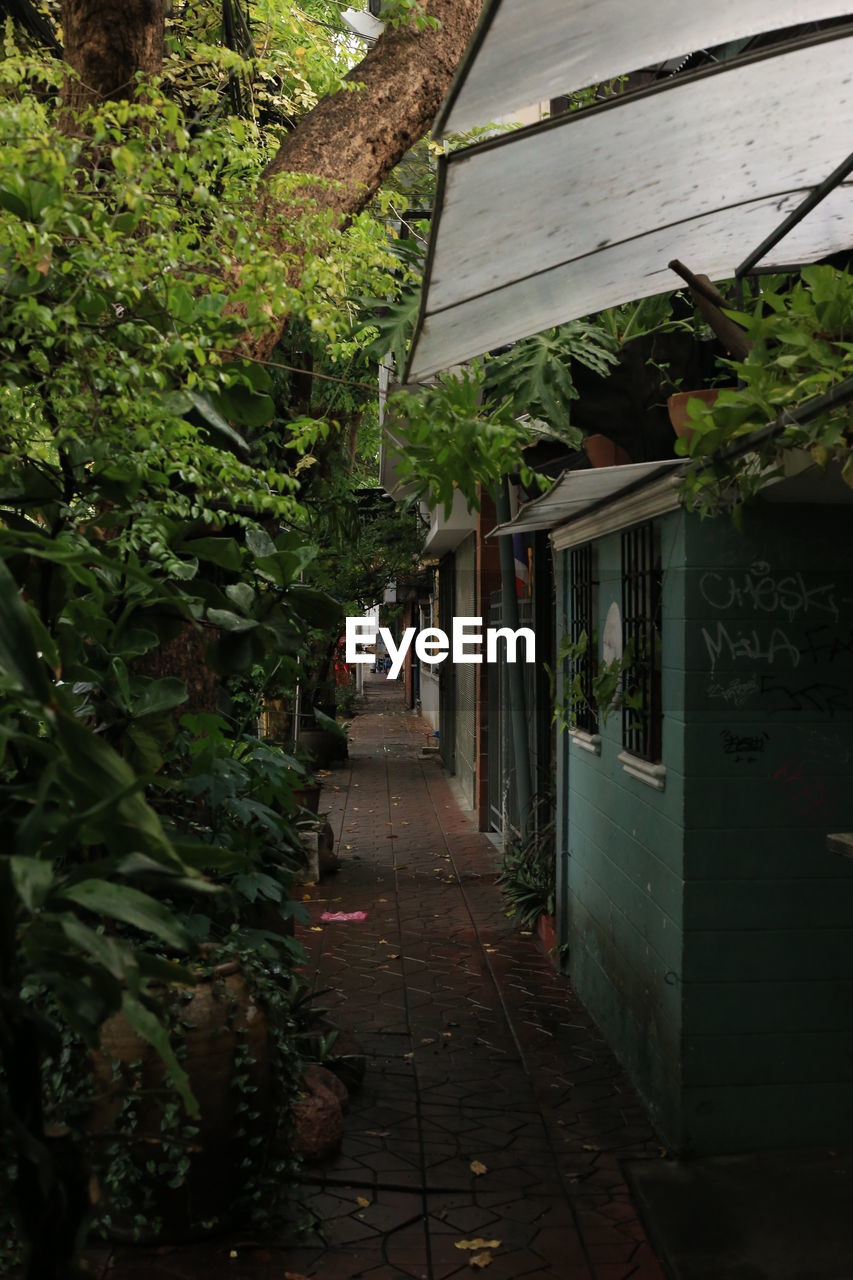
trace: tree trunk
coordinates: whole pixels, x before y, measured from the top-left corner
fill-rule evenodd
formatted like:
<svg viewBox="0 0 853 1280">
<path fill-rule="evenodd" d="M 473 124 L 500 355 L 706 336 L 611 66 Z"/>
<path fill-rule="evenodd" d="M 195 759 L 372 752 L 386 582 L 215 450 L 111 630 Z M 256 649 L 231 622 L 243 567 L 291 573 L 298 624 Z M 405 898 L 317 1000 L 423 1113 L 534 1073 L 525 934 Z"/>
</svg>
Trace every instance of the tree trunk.
<svg viewBox="0 0 853 1280">
<path fill-rule="evenodd" d="M 148 76 L 158 75 L 162 70 L 164 43 L 165 0 L 62 0 L 62 22 L 65 59 L 77 75 L 67 79 L 64 94 L 66 105 L 74 110 L 108 99 L 133 98 L 138 73 Z"/>
<path fill-rule="evenodd" d="M 416 31 L 410 27 L 390 28 L 346 78 L 357 89 L 343 89 L 319 102 L 286 138 L 265 173 L 266 178 L 285 171 L 311 174 L 342 185 L 318 197 L 324 206 L 347 216 L 363 208 L 390 171 L 430 127 L 477 22 L 483 0 L 428 0 L 423 9 L 442 23 L 439 30 Z"/>
<path fill-rule="evenodd" d="M 311 174 L 323 180 L 323 185 L 309 192 L 313 206 L 330 211 L 341 221 L 361 210 L 376 193 L 385 177 L 430 127 L 479 18 L 483 0 L 426 0 L 423 11 L 441 22 L 440 30 L 417 31 L 410 27 L 390 28 L 346 79 L 358 89 L 343 89 L 319 102 L 287 137 L 263 176 L 268 179 L 282 173 Z M 289 217 L 298 217 L 299 209 L 282 207 L 271 191 L 262 196 L 265 215 L 282 223 L 282 245 L 286 243 Z M 251 355 L 268 359 L 286 325 L 285 316 L 253 346 Z"/>
</svg>

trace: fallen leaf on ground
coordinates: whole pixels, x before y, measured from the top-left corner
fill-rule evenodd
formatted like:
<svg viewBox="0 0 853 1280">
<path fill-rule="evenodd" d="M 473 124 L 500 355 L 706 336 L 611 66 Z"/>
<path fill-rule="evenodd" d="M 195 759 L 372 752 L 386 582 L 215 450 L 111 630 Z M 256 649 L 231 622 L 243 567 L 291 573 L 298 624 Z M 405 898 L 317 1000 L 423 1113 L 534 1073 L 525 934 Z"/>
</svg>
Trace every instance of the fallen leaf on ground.
<svg viewBox="0 0 853 1280">
<path fill-rule="evenodd" d="M 488 1240 L 479 1237 L 468 1240 L 464 1239 L 455 1242 L 455 1248 L 462 1250 L 473 1250 L 494 1249 L 499 1248 L 501 1244 L 501 1240 Z"/>
<path fill-rule="evenodd" d="M 445 1038 L 451 1038 L 452 1036 L 452 1032 L 448 1031 L 444 1031 L 441 1035 Z"/>
<path fill-rule="evenodd" d="M 436 1040 L 432 1037 L 424 1037 L 419 1041 L 423 1045 L 433 1044 Z"/>
<path fill-rule="evenodd" d="M 361 1196 L 357 1196 L 357 1203 L 360 1208 L 365 1208 L 370 1207 L 370 1200 Z"/>
<path fill-rule="evenodd" d="M 492 1261 L 492 1255 L 488 1252 L 484 1252 L 473 1256 L 469 1260 L 469 1266 L 473 1269 L 484 1269 L 490 1265 Z"/>
<path fill-rule="evenodd" d="M 310 931 L 315 932 L 323 932 L 322 926 L 316 925 L 310 927 Z"/>
<path fill-rule="evenodd" d="M 481 1162 L 477 1160 L 471 1161 L 470 1168 L 471 1172 L 475 1174 L 475 1176 L 481 1176 L 487 1172 L 487 1167 Z"/>
<path fill-rule="evenodd" d="M 601 1149 L 595 1144 L 591 1143 L 585 1143 L 582 1148 L 584 1151 L 591 1152 L 596 1152 Z"/>
</svg>

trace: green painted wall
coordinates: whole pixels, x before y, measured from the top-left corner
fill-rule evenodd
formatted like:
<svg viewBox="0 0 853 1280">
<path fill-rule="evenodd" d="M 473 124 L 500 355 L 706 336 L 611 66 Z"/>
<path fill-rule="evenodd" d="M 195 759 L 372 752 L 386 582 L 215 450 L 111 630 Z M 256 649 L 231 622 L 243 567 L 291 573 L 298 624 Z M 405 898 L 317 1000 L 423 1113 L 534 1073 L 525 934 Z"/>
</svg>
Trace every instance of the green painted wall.
<svg viewBox="0 0 853 1280">
<path fill-rule="evenodd" d="M 686 635 L 686 813 L 683 994 L 684 1146 L 700 1150 L 735 1150 L 853 1138 L 853 864 L 826 851 L 826 832 L 853 829 L 853 551 L 850 509 L 760 502 L 747 513 L 742 534 L 726 519 L 687 522 Z"/>
<path fill-rule="evenodd" d="M 685 603 L 685 518 L 679 512 L 661 521 L 661 553 L 665 568 L 663 608 L 663 757 L 667 768 L 666 789 L 661 793 L 628 776 L 617 758 L 622 751 L 620 714 L 614 712 L 601 727 L 601 756 L 593 756 L 572 742 L 562 754 L 563 783 L 568 799 L 564 806 L 565 856 L 561 871 L 565 885 L 563 933 L 569 948 L 568 970 L 579 994 L 630 1071 L 664 1138 L 674 1142 L 680 1130 L 681 1042 L 681 979 L 683 946 L 684 686 L 683 663 Z M 621 543 L 619 534 L 599 540 L 595 545 L 599 637 L 611 602 L 621 603 Z"/>
<path fill-rule="evenodd" d="M 659 793 L 626 775 L 620 762 L 621 720 L 615 713 L 603 728 L 600 758 L 571 745 L 561 750 L 562 934 L 569 946 L 568 970 L 579 994 L 628 1068 L 666 1141 L 682 1150 L 729 1151 L 853 1139 L 853 864 L 826 851 L 826 833 L 853 830 L 853 550 L 850 509 L 761 503 L 748 512 L 740 533 L 725 516 L 709 522 L 679 512 L 662 518 L 664 791 Z M 620 599 L 620 537 L 601 538 L 596 544 L 599 631 L 612 601 Z"/>
</svg>

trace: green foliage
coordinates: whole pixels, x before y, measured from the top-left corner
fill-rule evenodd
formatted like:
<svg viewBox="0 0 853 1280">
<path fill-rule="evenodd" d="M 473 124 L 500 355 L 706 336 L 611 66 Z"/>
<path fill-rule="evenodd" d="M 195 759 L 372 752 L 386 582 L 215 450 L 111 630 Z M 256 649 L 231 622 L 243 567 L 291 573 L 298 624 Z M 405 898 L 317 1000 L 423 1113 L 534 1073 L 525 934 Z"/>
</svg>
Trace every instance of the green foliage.
<svg viewBox="0 0 853 1280">
<path fill-rule="evenodd" d="M 557 666 L 566 672 L 562 700 L 555 699 L 553 720 L 560 731 L 577 729 L 584 712 L 606 724 L 610 715 L 617 709 L 639 710 L 642 704 L 641 697 L 631 689 L 631 675 L 635 668 L 635 650 L 632 641 L 627 642 L 621 657 L 615 657 L 608 662 L 595 661 L 590 687 L 586 687 L 583 676 L 583 665 L 591 644 L 596 645 L 595 635 L 591 641 L 585 629 L 576 640 L 564 633 L 557 650 Z"/>
<path fill-rule="evenodd" d="M 399 476 L 403 484 L 414 483 L 418 492 L 449 512 L 457 489 L 472 507 L 477 504 L 477 485 L 491 487 L 505 473 L 518 471 L 526 485 L 532 483 L 533 473 L 523 460 L 522 450 L 529 441 L 528 433 L 516 420 L 512 405 L 506 400 L 494 405 L 483 401 L 483 368 L 475 362 L 458 375 L 442 374 L 434 386 L 422 389 L 416 395 L 401 391 L 390 397 L 387 412 L 392 422 L 399 417 L 401 438 L 405 439 L 405 451 L 400 457 Z"/>
<path fill-rule="evenodd" d="M 616 340 L 592 321 L 577 320 L 517 342 L 505 353 L 489 360 L 486 366 L 486 389 L 492 397 L 509 400 L 516 417 L 526 413 L 544 422 L 576 448 L 581 442 L 581 432 L 570 425 L 570 404 L 578 395 L 572 376 L 572 362 L 576 361 L 604 377 L 617 362 Z"/>
<path fill-rule="evenodd" d="M 95 1047 L 103 1021 L 118 1011 L 162 1056 L 171 1084 L 163 1119 L 172 1134 L 156 1173 L 181 1178 L 181 1137 L 195 1108 L 169 1012 L 168 990 L 192 980 L 200 939 L 211 964 L 224 952 L 253 955 L 285 985 L 302 952 L 285 933 L 294 913 L 289 890 L 301 858 L 294 791 L 302 772 L 297 762 L 252 737 L 253 718 L 269 687 L 291 686 L 312 634 L 339 633 L 340 604 L 305 576 L 318 548 L 308 541 L 298 459 L 334 432 L 330 422 L 284 412 L 270 371 L 239 353 L 285 312 L 323 349 L 350 342 L 349 293 L 385 288 L 395 265 L 380 222 L 366 214 L 339 232 L 311 206 L 311 184 L 282 177 L 277 194 L 297 201 L 305 216 L 289 211 L 288 230 L 299 251 L 300 284 L 276 219 L 257 213 L 258 186 L 270 143 L 258 117 L 244 121 L 219 110 L 235 61 L 209 59 L 228 73 L 205 84 L 204 52 L 175 27 L 163 90 L 138 103 L 108 103 L 64 133 L 58 113 L 59 64 L 18 52 L 8 32 L 0 73 L 0 400 L 4 427 L 0 450 L 0 998 L 3 1010 L 1 1101 L 25 1227 L 31 1238 L 52 1203 L 76 1203 L 42 1121 L 52 1062 L 85 1074 L 86 1054 L 72 1054 L 71 1044 Z M 134 1161 L 117 1145 L 105 1180 L 117 1197 Z M 281 1087 L 290 1089 L 299 1058 L 293 1048 L 282 1059 Z"/>
<path fill-rule="evenodd" d="M 380 12 L 381 20 L 391 27 L 408 26 L 417 31 L 426 30 L 440 30 L 440 21 L 436 18 L 426 14 L 420 0 L 383 0 Z"/>
<path fill-rule="evenodd" d="M 508 838 L 504 848 L 502 868 L 497 880 L 510 904 L 509 915 L 516 919 L 522 929 L 534 929 L 541 914 L 554 915 L 556 908 L 556 822 L 552 794 L 546 793 L 535 797 L 532 806 L 530 834 L 522 840 L 512 837 Z"/>
<path fill-rule="evenodd" d="M 745 501 L 774 477 L 783 473 L 786 453 L 793 449 L 807 450 L 819 466 L 838 465 L 846 482 L 853 485 L 853 412 L 849 403 L 828 410 L 805 425 L 791 425 L 755 450 L 727 462 L 723 451 L 790 410 L 825 392 L 853 373 L 853 275 L 830 266 L 806 267 L 792 286 L 783 278 L 769 280 L 755 298 L 751 311 L 726 313 L 744 327 L 751 349 L 744 362 L 726 361 L 739 387 L 721 390 L 712 408 L 694 400 L 688 405 L 693 437 L 678 440 L 677 451 L 699 460 L 714 459 L 714 467 L 700 466 L 691 471 L 686 482 L 690 503 L 705 513 Z"/>
</svg>

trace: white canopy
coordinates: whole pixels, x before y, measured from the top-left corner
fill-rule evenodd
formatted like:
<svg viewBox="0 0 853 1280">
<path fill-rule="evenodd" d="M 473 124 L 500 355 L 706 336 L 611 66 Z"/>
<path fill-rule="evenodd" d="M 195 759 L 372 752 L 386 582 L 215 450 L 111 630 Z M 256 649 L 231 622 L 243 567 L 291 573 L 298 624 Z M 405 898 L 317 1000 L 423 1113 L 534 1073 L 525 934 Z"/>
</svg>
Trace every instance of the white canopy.
<svg viewBox="0 0 853 1280">
<path fill-rule="evenodd" d="M 668 460 L 580 470 L 570 470 L 563 473 L 548 492 L 524 505 L 513 520 L 495 528 L 489 536 L 502 536 L 554 528 L 600 504 L 625 495 L 636 488 L 643 487 L 662 477 L 684 471 L 688 465 L 683 458 Z"/>
<path fill-rule="evenodd" d="M 476 125 L 485 125 L 539 101 L 607 81 L 619 75 L 738 39 L 853 13 L 850 0 L 544 0 L 487 0 L 481 22 L 436 122 L 435 133 L 462 132 Z"/>
<path fill-rule="evenodd" d="M 675 257 L 715 280 L 733 276 L 736 266 L 849 154 L 853 137 L 853 35 L 848 28 L 707 69 L 454 152 L 442 161 L 420 315 L 406 378 L 414 382 L 496 347 L 581 316 L 679 287 L 668 263 Z M 853 181 L 840 186 L 784 238 L 763 265 L 794 265 L 848 248 L 853 240 Z"/>
</svg>

